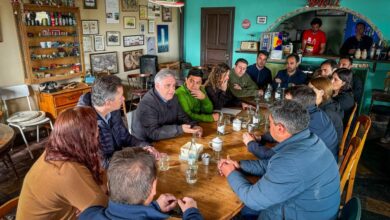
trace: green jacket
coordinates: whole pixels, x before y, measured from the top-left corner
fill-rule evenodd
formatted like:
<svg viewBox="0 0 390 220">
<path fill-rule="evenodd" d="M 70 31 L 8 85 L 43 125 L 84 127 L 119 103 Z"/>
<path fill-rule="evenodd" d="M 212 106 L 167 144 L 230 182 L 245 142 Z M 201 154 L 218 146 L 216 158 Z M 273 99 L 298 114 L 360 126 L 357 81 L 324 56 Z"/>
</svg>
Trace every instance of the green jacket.
<svg viewBox="0 0 390 220">
<path fill-rule="evenodd" d="M 210 99 L 209 99 L 205 90 L 202 86 L 201 90 L 206 96 L 206 98 L 202 100 L 197 99 L 192 96 L 191 93 L 185 85 L 181 85 L 176 91 L 176 94 L 178 98 L 180 104 L 185 113 L 192 119 L 197 121 L 208 122 L 213 122 L 214 120 L 212 116 L 213 109 L 213 105 Z"/>
<path fill-rule="evenodd" d="M 239 77 L 235 74 L 234 69 L 232 69 L 229 76 L 228 87 L 229 89 L 235 97 L 248 97 L 255 96 L 258 91 L 258 87 L 256 83 L 252 80 L 248 74 L 246 73 L 241 77 Z M 243 89 L 239 90 L 234 89 L 234 84 L 238 84 Z"/>
</svg>

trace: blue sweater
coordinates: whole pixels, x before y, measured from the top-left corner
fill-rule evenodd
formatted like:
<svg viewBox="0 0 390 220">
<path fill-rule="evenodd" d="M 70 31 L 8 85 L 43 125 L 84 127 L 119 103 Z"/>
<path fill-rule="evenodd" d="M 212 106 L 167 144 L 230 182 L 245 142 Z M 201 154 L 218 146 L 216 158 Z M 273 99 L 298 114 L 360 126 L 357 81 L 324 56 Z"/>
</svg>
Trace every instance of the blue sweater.
<svg viewBox="0 0 390 220">
<path fill-rule="evenodd" d="M 81 213 L 78 220 L 131 220 L 138 219 L 136 220 L 159 219 L 166 219 L 171 216 L 161 212 L 160 208 L 157 202 L 152 202 L 149 206 L 137 205 L 130 205 L 117 203 L 110 200 L 107 208 L 100 206 L 93 206 L 88 208 Z M 203 218 L 200 213 L 198 209 L 194 208 L 188 208 L 183 214 L 183 220 L 202 220 Z"/>
<path fill-rule="evenodd" d="M 259 89 L 266 89 L 267 85 L 271 83 L 272 83 L 272 76 L 271 72 L 268 68 L 264 66 L 264 68 L 260 70 L 257 68 L 256 64 L 255 64 L 248 66 L 248 67 L 246 71 L 253 81 L 258 85 Z"/>
<path fill-rule="evenodd" d="M 293 83 L 295 85 L 299 85 L 306 84 L 307 80 L 307 75 L 300 70 L 298 68 L 296 71 L 292 76 L 289 76 L 287 72 L 287 69 L 283 69 L 285 70 L 280 70 L 277 74 L 274 79 L 275 79 L 277 78 L 281 79 L 281 88 L 287 88 L 289 83 Z M 277 84 L 274 80 L 273 83 L 273 88 L 275 89 L 277 88 Z"/>
<path fill-rule="evenodd" d="M 237 170 L 232 172 L 227 178 L 231 187 L 245 205 L 254 210 L 261 211 L 259 217 L 261 220 L 288 219 L 312 219 L 321 220 L 336 219 L 340 202 L 340 179 L 337 164 L 332 155 L 323 142 L 315 135 L 307 129 L 299 133 L 280 143 L 273 148 L 275 154 L 270 160 L 252 160 L 240 161 L 241 170 L 251 175 L 262 176 L 262 178 L 254 184 L 247 180 L 244 174 Z"/>
<path fill-rule="evenodd" d="M 309 130 L 313 133 L 317 135 L 325 144 L 331 152 L 336 160 L 338 162 L 338 138 L 337 133 L 334 126 L 332 122 L 326 114 L 325 112 L 315 106 L 311 106 L 307 109 L 310 115 Z M 272 157 L 275 153 L 273 150 L 263 145 L 264 141 L 260 143 L 254 141 L 248 142 L 248 150 L 254 154 L 257 157 L 261 159 L 268 159 Z M 268 143 L 273 138 L 268 134 L 262 135 L 262 140 L 265 139 Z"/>
</svg>

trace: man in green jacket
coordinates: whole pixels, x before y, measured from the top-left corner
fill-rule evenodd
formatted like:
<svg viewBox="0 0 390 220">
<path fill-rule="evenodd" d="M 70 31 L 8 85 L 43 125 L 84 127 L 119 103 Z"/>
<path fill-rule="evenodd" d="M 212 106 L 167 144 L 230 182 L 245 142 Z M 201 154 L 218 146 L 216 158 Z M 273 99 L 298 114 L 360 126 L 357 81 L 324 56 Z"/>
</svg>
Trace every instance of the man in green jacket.
<svg viewBox="0 0 390 220">
<path fill-rule="evenodd" d="M 213 105 L 211 101 L 207 96 L 206 90 L 202 87 L 201 88 L 203 73 L 200 69 L 193 69 L 189 71 L 189 72 L 184 85 L 183 85 L 176 90 L 176 94 L 178 98 L 180 104 L 185 113 L 192 119 L 198 121 L 206 122 L 210 122 L 217 121 L 219 117 L 219 113 L 213 113 Z"/>
<path fill-rule="evenodd" d="M 228 87 L 234 96 L 239 97 L 247 97 L 256 96 L 257 94 L 262 95 L 259 90 L 257 85 L 246 72 L 246 69 L 248 65 L 248 61 L 242 58 L 240 58 L 236 61 L 234 69 L 232 69 L 229 76 Z"/>
</svg>

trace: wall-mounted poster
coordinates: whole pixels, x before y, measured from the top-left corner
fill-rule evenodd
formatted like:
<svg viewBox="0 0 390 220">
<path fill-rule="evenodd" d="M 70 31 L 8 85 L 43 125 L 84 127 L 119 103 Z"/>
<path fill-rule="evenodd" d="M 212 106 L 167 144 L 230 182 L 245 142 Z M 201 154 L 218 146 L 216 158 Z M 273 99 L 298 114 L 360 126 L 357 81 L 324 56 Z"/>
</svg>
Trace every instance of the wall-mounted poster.
<svg viewBox="0 0 390 220">
<path fill-rule="evenodd" d="M 83 36 L 83 48 L 84 52 L 93 52 L 93 36 L 91 35 L 85 35 L 87 36 Z"/>
<path fill-rule="evenodd" d="M 105 50 L 104 37 L 101 35 L 95 35 L 94 38 L 94 45 L 95 51 L 103 51 Z"/>
<path fill-rule="evenodd" d="M 139 24 L 139 32 L 142 36 L 143 35 L 146 33 L 147 24 L 146 21 L 140 21 Z"/>
<path fill-rule="evenodd" d="M 124 36 L 123 39 L 124 43 L 124 47 L 137 46 L 144 45 L 144 35 L 131 35 L 127 36 Z"/>
<path fill-rule="evenodd" d="M 125 16 L 123 17 L 124 23 L 124 29 L 135 29 L 136 27 L 136 17 L 130 16 Z"/>
<path fill-rule="evenodd" d="M 90 54 L 90 59 L 92 74 L 98 73 L 100 72 L 107 71 L 107 70 L 112 74 L 118 73 L 119 71 L 118 65 L 117 52 L 108 52 L 106 53 Z"/>
<path fill-rule="evenodd" d="M 119 0 L 121 1 L 122 11 L 130 11 L 134 12 L 138 11 L 138 0 Z"/>
<path fill-rule="evenodd" d="M 129 51 L 124 51 L 123 54 L 123 58 L 124 72 L 133 70 L 138 69 L 140 68 L 140 64 L 139 60 L 140 58 L 143 54 L 143 50 L 141 49 L 137 50 Z"/>
<path fill-rule="evenodd" d="M 147 54 L 150 55 L 156 55 L 156 47 L 155 38 L 154 36 L 152 37 L 147 37 Z"/>
<path fill-rule="evenodd" d="M 118 0 L 106 0 L 106 23 L 109 24 L 115 23 L 119 23 L 119 5 Z"/>
<path fill-rule="evenodd" d="M 172 8 L 166 7 L 162 7 L 162 21 L 165 22 L 172 22 Z"/>
<path fill-rule="evenodd" d="M 97 34 L 99 33 L 99 29 L 98 20 L 83 20 L 81 21 L 82 27 L 82 32 L 84 35 L 93 34 Z"/>
<path fill-rule="evenodd" d="M 120 32 L 118 31 L 107 31 L 106 34 L 107 46 L 120 46 Z"/>
<path fill-rule="evenodd" d="M 158 53 L 168 52 L 169 50 L 169 38 L 168 29 L 168 25 L 157 25 L 157 37 Z"/>
<path fill-rule="evenodd" d="M 84 9 L 97 9 L 97 4 L 96 0 L 84 0 L 83 3 Z"/>
<path fill-rule="evenodd" d="M 139 8 L 139 19 L 142 20 L 147 20 L 148 18 L 148 7 L 144 5 L 140 5 Z"/>
<path fill-rule="evenodd" d="M 148 33 L 150 34 L 156 32 L 154 31 L 155 27 L 155 21 L 153 20 L 148 20 Z"/>
<path fill-rule="evenodd" d="M 160 17 L 161 11 L 161 6 L 159 5 L 148 2 L 148 10 L 147 15 L 148 13 L 148 19 L 153 19 L 157 17 Z"/>
</svg>

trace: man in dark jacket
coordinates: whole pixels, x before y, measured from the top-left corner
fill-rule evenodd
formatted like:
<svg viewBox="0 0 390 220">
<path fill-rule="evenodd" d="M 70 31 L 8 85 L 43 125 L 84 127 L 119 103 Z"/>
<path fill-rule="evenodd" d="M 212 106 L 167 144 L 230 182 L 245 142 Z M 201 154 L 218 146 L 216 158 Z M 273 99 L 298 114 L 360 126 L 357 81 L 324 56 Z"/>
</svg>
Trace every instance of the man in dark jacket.
<svg viewBox="0 0 390 220">
<path fill-rule="evenodd" d="M 110 75 L 108 76 L 104 76 L 97 79 L 92 87 L 92 92 L 81 96 L 77 105 L 80 106 L 90 106 L 94 108 L 97 113 L 97 118 L 99 130 L 99 140 L 102 148 L 103 160 L 103 167 L 107 168 L 110 159 L 114 152 L 120 150 L 124 147 L 135 146 L 139 146 L 144 147 L 156 156 L 160 156 L 154 148 L 149 146 L 149 143 L 141 141 L 130 134 L 123 122 L 120 111 L 121 106 L 124 100 L 123 95 L 123 87 L 120 79 L 116 76 Z"/>
<path fill-rule="evenodd" d="M 318 136 L 325 144 L 332 153 L 337 162 L 338 160 L 338 139 L 336 131 L 334 126 L 332 122 L 326 114 L 320 109 L 315 106 L 316 97 L 315 93 L 310 87 L 303 85 L 288 88 L 286 91 L 286 99 L 290 99 L 298 102 L 306 108 L 309 113 L 310 117 L 310 122 L 308 127 L 310 131 Z M 244 143 L 248 146 L 248 150 L 253 153 L 257 156 L 262 159 L 267 159 L 275 153 L 272 150 L 260 144 L 255 142 L 253 138 L 248 135 L 244 134 L 243 138 Z"/>
<path fill-rule="evenodd" d="M 203 218 L 197 208 L 197 204 L 192 198 L 186 197 L 182 199 L 177 199 L 171 194 L 161 194 L 159 198 L 155 201 L 152 200 L 156 193 L 157 183 L 157 171 L 155 159 L 149 154 L 140 148 L 127 148 L 115 153 L 110 164 L 107 172 L 110 195 L 108 207 L 98 206 L 93 206 L 88 208 L 81 213 L 79 217 L 80 220 L 92 220 L 141 219 L 166 219 L 170 217 L 167 213 L 175 208 L 178 204 L 182 211 L 184 220 L 202 220 Z"/>
<path fill-rule="evenodd" d="M 139 139 L 147 141 L 153 141 L 175 137 L 183 133 L 196 133 L 201 136 L 202 132 L 202 127 L 196 126 L 196 122 L 191 120 L 182 109 L 175 94 L 175 89 L 176 81 L 174 73 L 168 69 L 161 69 L 156 75 L 154 80 L 155 84 L 155 88 L 149 90 L 140 102 L 133 118 L 132 127 L 132 133 Z"/>
<path fill-rule="evenodd" d="M 307 79 L 307 75 L 304 73 L 299 69 L 298 70 L 299 62 L 299 56 L 295 54 L 290 54 L 286 59 L 286 69 L 282 70 L 280 70 L 274 78 L 273 87 L 275 90 L 278 86 L 279 83 L 282 89 L 283 88 L 288 88 L 289 84 L 296 85 L 306 84 Z"/>
<path fill-rule="evenodd" d="M 269 69 L 265 66 L 267 61 L 268 56 L 268 52 L 263 50 L 258 52 L 256 62 L 255 64 L 248 66 L 247 70 L 246 71 L 253 81 L 256 83 L 260 90 L 264 91 L 267 87 L 268 84 L 272 83 L 272 75 L 270 69 Z"/>
</svg>

